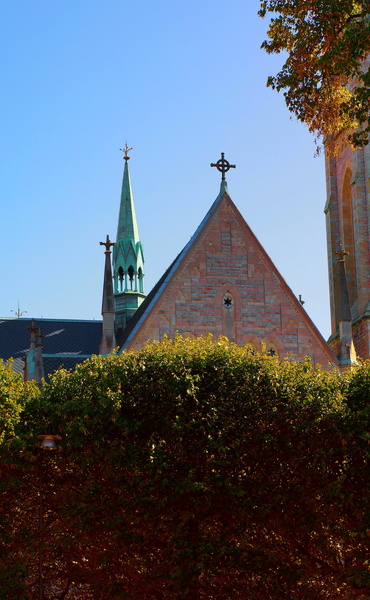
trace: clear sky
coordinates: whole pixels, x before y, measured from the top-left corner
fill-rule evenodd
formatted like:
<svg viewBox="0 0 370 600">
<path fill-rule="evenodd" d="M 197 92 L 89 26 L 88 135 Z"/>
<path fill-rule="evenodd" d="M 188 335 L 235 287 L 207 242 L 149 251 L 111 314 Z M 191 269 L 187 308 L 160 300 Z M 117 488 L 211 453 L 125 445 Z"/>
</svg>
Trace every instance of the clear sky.
<svg viewBox="0 0 370 600">
<path fill-rule="evenodd" d="M 115 240 L 123 166 L 121 149 L 127 141 L 132 148 L 130 168 L 141 238 L 145 251 L 145 290 L 147 294 L 195 230 L 219 192 L 220 174 L 209 166 L 224 152 L 226 158 L 238 167 L 227 174 L 229 192 L 236 205 L 296 295 L 302 294 L 307 312 L 325 337 L 329 336 L 327 265 L 324 216 L 325 182 L 323 158 L 314 158 L 314 141 L 302 124 L 291 119 L 282 96 L 265 87 L 267 76 L 277 71 L 283 57 L 266 55 L 260 48 L 268 24 L 257 16 L 259 0 L 189 0 L 185 2 L 137 0 L 65 0 L 59 3 L 48 0 L 7 0 L 1 9 L 0 113 L 2 142 L 0 146 L 1 192 L 1 276 L 0 317 L 11 317 L 18 304 L 30 317 L 100 319 L 104 250 L 99 244 L 108 235 Z"/>
</svg>

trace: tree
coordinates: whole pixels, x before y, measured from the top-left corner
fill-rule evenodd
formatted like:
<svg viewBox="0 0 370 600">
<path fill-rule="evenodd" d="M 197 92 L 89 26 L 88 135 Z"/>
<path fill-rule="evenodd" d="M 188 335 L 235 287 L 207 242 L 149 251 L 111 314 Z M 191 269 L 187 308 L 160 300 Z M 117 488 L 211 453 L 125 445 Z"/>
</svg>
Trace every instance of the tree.
<svg viewBox="0 0 370 600">
<path fill-rule="evenodd" d="M 15 593 L 4 586 L 1 598 L 20 600 L 37 598 L 37 518 L 32 517 L 32 481 L 37 481 L 38 463 L 35 445 L 37 428 L 48 423 L 64 438 L 59 450 L 44 457 L 43 493 L 45 514 L 44 557 L 45 600 L 181 599 L 232 600 L 326 599 L 363 600 L 370 598 L 370 566 L 368 560 L 369 520 L 369 408 L 368 399 L 369 364 L 346 376 L 312 368 L 309 362 L 282 361 L 211 337 L 203 339 L 179 339 L 150 343 L 143 350 L 105 358 L 95 357 L 79 365 L 73 373 L 57 370 L 30 411 L 26 403 L 14 435 L 26 441 L 22 449 L 23 460 L 14 465 L 10 492 L 18 518 L 8 523 L 15 558 L 21 557 L 26 593 Z"/>
<path fill-rule="evenodd" d="M 259 15 L 264 18 L 268 12 L 278 14 L 271 19 L 268 30 L 269 40 L 263 42 L 262 47 L 269 53 L 287 53 L 287 58 L 280 72 L 275 76 L 268 77 L 267 85 L 279 91 L 283 90 L 288 109 L 318 137 L 324 137 L 329 152 L 336 153 L 345 138 L 354 148 L 368 144 L 370 128 L 368 120 L 370 105 L 370 63 L 366 60 L 370 52 L 370 39 L 369 22 L 370 5 L 369 0 L 261 0 Z"/>
</svg>

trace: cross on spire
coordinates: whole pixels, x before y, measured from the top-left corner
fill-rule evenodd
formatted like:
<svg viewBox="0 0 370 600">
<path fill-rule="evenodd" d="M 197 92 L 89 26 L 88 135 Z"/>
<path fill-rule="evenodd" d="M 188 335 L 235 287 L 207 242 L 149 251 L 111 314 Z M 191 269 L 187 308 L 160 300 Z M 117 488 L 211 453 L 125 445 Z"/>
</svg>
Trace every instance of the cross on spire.
<svg viewBox="0 0 370 600">
<path fill-rule="evenodd" d="M 38 326 L 37 328 L 35 324 L 35 319 L 32 319 L 31 326 L 31 327 L 24 328 L 28 331 L 30 331 L 31 334 L 35 334 L 38 330 Z"/>
<path fill-rule="evenodd" d="M 340 245 L 340 247 L 339 251 L 335 252 L 335 255 L 338 256 L 339 262 L 345 262 L 345 256 L 348 256 L 349 254 L 348 252 L 343 249 L 342 245 Z"/>
<path fill-rule="evenodd" d="M 111 242 L 109 238 L 109 235 L 107 235 L 106 238 L 106 242 L 100 242 L 100 245 L 104 245 L 106 249 L 105 254 L 111 254 L 111 250 L 110 249 L 111 247 L 116 245 L 116 243 Z"/>
<path fill-rule="evenodd" d="M 222 173 L 222 181 L 225 181 L 225 173 L 229 171 L 230 168 L 236 168 L 236 165 L 232 165 L 224 158 L 224 154 L 222 151 L 221 155 L 221 159 L 220 159 L 215 163 L 211 163 L 210 167 L 216 167 L 218 171 Z"/>
<path fill-rule="evenodd" d="M 130 157 L 128 154 L 133 148 L 129 148 L 126 141 L 125 147 L 124 149 L 120 149 L 120 151 L 124 152 L 125 156 L 124 155 L 124 160 L 127 161 L 131 158 Z"/>
</svg>

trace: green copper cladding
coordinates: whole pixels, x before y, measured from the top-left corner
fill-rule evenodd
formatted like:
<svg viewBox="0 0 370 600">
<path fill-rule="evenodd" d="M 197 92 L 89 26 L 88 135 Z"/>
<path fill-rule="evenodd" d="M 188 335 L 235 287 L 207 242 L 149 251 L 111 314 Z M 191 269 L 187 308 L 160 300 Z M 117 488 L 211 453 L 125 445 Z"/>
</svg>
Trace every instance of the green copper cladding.
<svg viewBox="0 0 370 600">
<path fill-rule="evenodd" d="M 139 234 L 135 209 L 129 169 L 128 164 L 128 160 L 125 160 L 123 179 L 122 186 L 120 207 L 118 223 L 116 244 L 124 240 L 130 240 L 135 245 L 139 240 Z"/>
<path fill-rule="evenodd" d="M 129 158 L 128 153 L 129 149 L 126 143 L 124 162 L 125 160 L 117 232 L 116 244 L 113 248 L 113 257 L 115 309 L 115 326 L 116 334 L 123 330 L 128 321 L 140 305 L 144 298 L 144 257 L 143 246 L 140 240 L 135 208 L 128 162 Z"/>
</svg>

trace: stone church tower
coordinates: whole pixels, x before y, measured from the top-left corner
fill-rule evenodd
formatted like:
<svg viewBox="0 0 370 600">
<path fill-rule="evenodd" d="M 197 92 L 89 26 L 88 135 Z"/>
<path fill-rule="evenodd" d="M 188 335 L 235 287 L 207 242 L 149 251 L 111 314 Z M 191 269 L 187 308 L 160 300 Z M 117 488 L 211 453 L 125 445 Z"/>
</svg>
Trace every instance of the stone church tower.
<svg viewBox="0 0 370 600">
<path fill-rule="evenodd" d="M 331 335 L 329 342 L 336 355 L 340 355 L 340 348 L 344 341 L 341 337 L 341 323 L 343 319 L 343 282 L 346 281 L 349 301 L 349 317 L 351 324 L 351 330 L 356 354 L 362 358 L 370 358 L 370 188 L 370 144 L 353 152 L 347 145 L 338 156 L 326 158 L 327 198 L 325 209 L 326 218 L 331 316 Z M 364 66 L 370 67 L 370 58 Z M 342 271 L 344 257 L 344 275 Z"/>
</svg>

